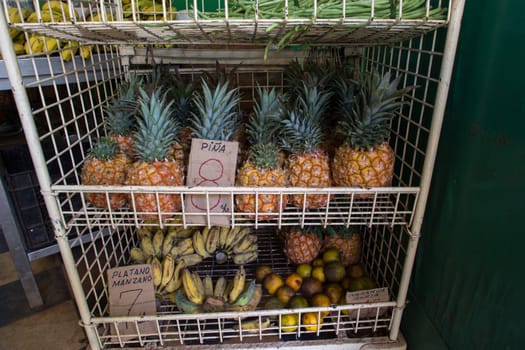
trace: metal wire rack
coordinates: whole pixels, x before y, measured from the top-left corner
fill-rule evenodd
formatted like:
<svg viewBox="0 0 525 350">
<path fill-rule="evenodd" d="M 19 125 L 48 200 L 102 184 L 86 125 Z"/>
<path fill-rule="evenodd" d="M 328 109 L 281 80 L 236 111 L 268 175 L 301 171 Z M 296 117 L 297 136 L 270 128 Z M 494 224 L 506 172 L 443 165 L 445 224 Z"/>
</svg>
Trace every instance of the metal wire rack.
<svg viewBox="0 0 525 350">
<path fill-rule="evenodd" d="M 291 1 L 279 0 L 275 16 L 265 15 L 267 1 L 243 1 L 241 5 L 252 4 L 253 14 L 239 15 L 239 1 L 206 2 L 202 1 L 175 1 L 176 10 L 166 1 L 152 1 L 153 11 L 137 1 L 67 1 L 68 9 L 46 14 L 46 3 L 34 2 L 35 21 L 15 20 L 8 10 L 9 5 L 21 13 L 25 2 L 0 0 L 0 42 L 6 74 L 0 73 L 4 86 L 12 86 L 38 179 L 86 333 L 93 349 L 150 347 L 217 346 L 236 348 L 299 346 L 310 348 L 359 348 L 365 344 L 383 343 L 396 344 L 426 203 L 452 69 L 464 1 L 398 0 L 397 7 L 385 9 L 383 0 L 357 1 L 329 1 L 340 12 L 324 12 L 325 1 L 301 0 L 310 11 L 299 12 Z M 402 76 L 402 87 L 417 85 L 405 98 L 405 103 L 392 122 L 389 142 L 396 154 L 394 180 L 391 187 L 369 188 L 300 188 L 85 186 L 80 182 L 80 171 L 88 151 L 99 137 L 106 135 L 103 109 L 131 72 L 149 72 L 153 63 L 164 63 L 176 68 L 188 80 L 197 80 L 204 71 L 213 69 L 217 59 L 227 67 L 236 67 L 234 76 L 242 94 L 241 108 L 249 108 L 257 86 L 284 88 L 283 69 L 291 58 L 306 59 L 304 46 L 342 47 L 345 58 L 351 57 L 360 73 L 376 70 Z M 232 226 L 251 226 L 260 236 L 261 248 L 258 260 L 246 268 L 253 277 L 255 264 L 265 263 L 284 275 L 294 269 L 284 256 L 275 231 L 288 226 L 347 226 L 363 233 L 362 263 L 368 273 L 379 285 L 387 288 L 391 299 L 387 302 L 293 310 L 267 310 L 260 308 L 252 312 L 186 315 L 179 312 L 171 305 L 160 303 L 156 314 L 140 317 L 108 317 L 107 269 L 129 264 L 129 249 L 137 244 L 136 228 L 146 224 L 139 214 L 152 214 L 158 218 L 169 215 L 173 220 L 159 222 L 164 226 L 192 226 L 189 212 L 137 212 L 132 204 L 117 210 L 95 208 L 86 202 L 86 195 L 93 192 L 102 193 L 108 201 L 111 193 L 124 193 L 132 200 L 138 193 L 175 194 L 183 200 L 190 195 L 221 196 L 228 199 L 231 208 L 226 213 Z M 239 213 L 235 207 L 235 197 L 243 194 L 258 195 L 265 192 L 281 197 L 292 194 L 325 194 L 331 198 L 326 207 L 314 210 L 289 205 L 273 213 Z M 323 326 L 311 332 L 300 326 L 292 332 L 284 332 L 282 320 L 287 313 L 330 312 Z M 34 35 L 60 39 L 52 49 L 29 50 L 17 57 L 9 39 L 9 29 L 22 30 L 26 42 Z M 229 265 L 218 266 L 205 261 L 198 268 L 214 276 L 231 275 L 236 267 Z M 253 333 L 242 331 L 242 323 L 252 319 L 271 320 L 268 327 L 257 327 Z M 131 335 L 119 336 L 110 331 L 124 323 L 136 330 Z M 69 48 L 67 41 L 78 42 L 78 50 L 84 53 L 65 60 Z M 143 332 L 139 325 L 146 321 L 153 322 L 155 331 Z M 356 15 L 355 7 L 359 3 L 368 5 L 367 9 Z M 216 214 L 207 209 L 205 216 L 208 221 Z"/>
</svg>

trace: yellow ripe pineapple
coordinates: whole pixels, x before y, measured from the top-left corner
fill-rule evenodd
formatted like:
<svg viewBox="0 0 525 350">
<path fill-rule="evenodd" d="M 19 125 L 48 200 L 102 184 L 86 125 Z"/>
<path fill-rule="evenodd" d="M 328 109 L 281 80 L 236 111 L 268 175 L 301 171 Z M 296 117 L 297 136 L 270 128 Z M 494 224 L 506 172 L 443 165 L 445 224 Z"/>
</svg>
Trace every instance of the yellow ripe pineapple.
<svg viewBox="0 0 525 350">
<path fill-rule="evenodd" d="M 248 140 L 251 145 L 250 156 L 238 171 L 237 182 L 238 186 L 257 187 L 284 187 L 287 183 L 284 169 L 280 166 L 280 150 L 277 144 L 279 135 L 281 116 L 281 111 L 279 98 L 274 88 L 270 91 L 257 87 L 258 98 L 255 102 L 254 112 L 250 118 L 246 130 Z M 261 193 L 257 197 L 257 205 L 255 195 L 249 194 L 236 195 L 235 201 L 240 212 L 253 212 L 258 211 L 258 219 L 263 220 L 269 220 L 272 216 L 263 213 L 277 213 L 286 206 L 287 196 L 282 195 Z"/>
<path fill-rule="evenodd" d="M 131 163 L 131 159 L 125 154 L 119 151 L 119 147 L 117 143 L 109 138 L 104 137 L 99 139 L 90 152 L 82 168 L 81 175 L 81 183 L 84 185 L 102 185 L 117 186 L 125 184 L 127 169 Z M 87 202 L 96 207 L 105 209 L 110 208 L 114 210 L 127 204 L 127 195 L 124 193 L 110 193 L 107 198 L 105 193 L 86 193 L 86 198 Z M 109 196 L 109 207 L 108 204 L 108 198 Z"/>
<path fill-rule="evenodd" d="M 295 187 L 312 187 L 319 188 L 331 186 L 330 165 L 327 153 L 320 148 L 323 135 L 321 126 L 323 114 L 327 105 L 330 94 L 319 90 L 315 87 L 309 87 L 304 84 L 303 91 L 298 97 L 295 106 L 284 120 L 283 125 L 284 148 L 291 152 L 288 162 L 287 169 L 289 184 Z M 308 209 L 319 208 L 326 206 L 330 198 L 327 194 L 308 194 L 305 202 L 305 196 L 299 194 L 290 196 L 291 205 Z"/>
<path fill-rule="evenodd" d="M 169 153 L 177 134 L 177 124 L 171 116 L 171 110 L 172 102 L 166 102 L 166 96 L 155 91 L 150 95 L 141 89 L 140 112 L 141 118 L 138 119 L 138 130 L 135 136 L 135 150 L 137 161 L 130 167 L 128 175 L 128 184 L 140 186 L 181 186 L 184 182 L 184 176 L 178 163 L 169 159 Z M 134 197 L 134 209 L 138 212 L 143 212 L 138 214 L 142 219 L 154 219 L 158 217 L 158 210 L 162 213 L 161 217 L 165 219 L 171 216 L 168 212 L 178 212 L 181 208 L 181 200 L 178 194 L 158 194 L 158 201 L 155 193 L 136 193 Z"/>
<path fill-rule="evenodd" d="M 400 98 L 412 88 L 396 89 L 401 77 L 391 81 L 389 72 L 381 77 L 378 72 L 373 72 L 361 83 L 360 90 L 352 107 L 343 112 L 338 131 L 342 133 L 345 138 L 344 142 L 336 151 L 332 165 L 332 173 L 335 184 L 339 186 L 368 188 L 373 187 L 382 187 L 391 185 L 395 159 L 395 155 L 387 140 L 390 134 L 390 122 L 396 111 L 402 104 Z"/>
</svg>

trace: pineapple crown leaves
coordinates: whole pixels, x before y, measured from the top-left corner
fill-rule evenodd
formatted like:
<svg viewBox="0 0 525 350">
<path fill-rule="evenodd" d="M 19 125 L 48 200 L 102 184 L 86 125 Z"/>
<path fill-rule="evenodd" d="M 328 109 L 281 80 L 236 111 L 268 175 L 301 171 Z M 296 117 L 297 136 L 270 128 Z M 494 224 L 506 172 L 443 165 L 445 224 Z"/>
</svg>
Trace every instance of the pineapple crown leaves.
<svg viewBox="0 0 525 350">
<path fill-rule="evenodd" d="M 324 236 L 326 237 L 339 235 L 345 237 L 350 237 L 355 234 L 360 234 L 353 228 L 342 226 L 336 226 L 338 227 L 332 226 L 327 226 L 324 231 Z"/>
<path fill-rule="evenodd" d="M 120 151 L 119 146 L 117 142 L 108 137 L 100 137 L 91 149 L 88 155 L 88 157 L 92 159 L 103 160 L 110 160 L 116 157 L 116 156 Z"/>
<path fill-rule="evenodd" d="M 312 153 L 317 149 L 322 141 L 323 136 L 322 123 L 322 117 L 330 97 L 330 93 L 320 91 L 315 87 L 308 87 L 305 83 L 303 86 L 304 92 L 302 96 L 298 99 L 295 107 L 282 122 L 283 126 L 283 134 L 282 147 L 287 150 L 293 153 L 301 152 Z"/>
<path fill-rule="evenodd" d="M 135 135 L 135 151 L 138 158 L 142 161 L 150 163 L 166 159 L 168 157 L 171 147 L 176 140 L 178 126 L 175 119 L 171 118 L 173 101 L 167 102 L 165 92 L 162 96 L 159 91 L 154 91 L 151 95 L 141 88 L 140 93 L 141 97 L 139 102 L 140 108 L 140 117 L 137 122 L 138 129 Z"/>
<path fill-rule="evenodd" d="M 116 135 L 127 135 L 131 133 L 135 124 L 138 111 L 138 106 L 137 101 L 116 99 L 112 99 L 109 104 L 110 105 L 104 107 L 105 116 L 105 120 L 109 133 Z"/>
<path fill-rule="evenodd" d="M 359 149 L 369 149 L 377 146 L 385 141 L 388 137 L 390 133 L 389 127 L 391 119 L 395 116 L 395 110 L 400 107 L 404 102 L 400 100 L 406 93 L 414 88 L 413 86 L 402 89 L 396 89 L 402 76 L 399 76 L 391 81 L 389 71 L 381 77 L 377 71 L 374 71 L 365 79 L 361 82 L 360 87 L 351 111 L 344 112 L 343 118 L 339 123 L 340 128 L 339 130 L 346 138 L 345 143 L 349 144 Z"/>
<path fill-rule="evenodd" d="M 260 144 L 276 144 L 279 138 L 280 124 L 282 117 L 282 111 L 280 98 L 274 88 L 270 90 L 264 89 L 258 86 L 256 90 L 257 94 L 257 98 L 254 103 L 254 110 L 249 119 L 246 131 L 248 138 L 248 142 L 253 146 Z"/>
<path fill-rule="evenodd" d="M 250 159 L 255 167 L 261 169 L 274 169 L 278 167 L 280 158 L 279 155 L 280 148 L 276 144 L 272 143 L 263 144 L 259 143 L 252 146 L 251 150 Z"/>
<path fill-rule="evenodd" d="M 118 89 L 118 96 L 119 100 L 130 101 L 135 101 L 138 95 L 140 87 L 143 86 L 143 79 L 136 74 L 132 74 L 127 81 L 121 83 Z"/>
<path fill-rule="evenodd" d="M 240 99 L 238 89 L 229 89 L 229 85 L 228 81 L 220 82 L 212 92 L 207 83 L 203 78 L 202 83 L 202 94 L 194 94 L 194 101 L 196 110 L 193 114 L 191 130 L 194 137 L 198 138 L 222 141 L 230 141 L 234 133 L 238 114 L 237 107 Z"/>
</svg>

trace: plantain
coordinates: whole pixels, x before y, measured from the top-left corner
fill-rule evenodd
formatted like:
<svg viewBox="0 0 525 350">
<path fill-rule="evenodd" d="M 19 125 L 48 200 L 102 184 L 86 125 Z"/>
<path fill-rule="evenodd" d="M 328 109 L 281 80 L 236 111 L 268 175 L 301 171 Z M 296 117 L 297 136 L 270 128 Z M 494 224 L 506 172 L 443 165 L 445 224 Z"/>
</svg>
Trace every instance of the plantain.
<svg viewBox="0 0 525 350">
<path fill-rule="evenodd" d="M 156 256 L 153 256 L 151 260 L 150 264 L 152 268 L 153 281 L 154 285 L 156 288 L 160 286 L 162 281 L 162 267 L 160 262 Z"/>
<path fill-rule="evenodd" d="M 175 298 L 176 304 L 179 309 L 180 310 L 185 313 L 196 313 L 200 310 L 200 305 L 190 300 L 182 293 L 181 289 L 180 289 L 175 292 Z"/>
<path fill-rule="evenodd" d="M 174 260 L 171 254 L 168 254 L 163 258 L 162 263 L 162 279 L 160 285 L 161 288 L 165 287 L 170 281 L 172 279 L 175 269 L 175 265 Z"/>
<path fill-rule="evenodd" d="M 229 233 L 231 229 L 230 227 L 222 226 L 220 227 L 219 228 L 219 243 L 218 245 L 220 249 L 225 249 L 226 247 L 226 243 L 228 236 Z"/>
<path fill-rule="evenodd" d="M 203 280 L 202 279 L 204 289 L 204 293 L 206 297 L 213 296 L 214 294 L 214 289 L 213 282 L 211 276 L 207 275 L 208 276 L 205 276 Z"/>
<path fill-rule="evenodd" d="M 199 231 L 195 231 L 192 238 L 193 240 L 193 247 L 196 253 L 200 255 L 204 258 L 208 258 L 211 256 L 206 250 L 204 243 L 202 233 Z"/>
<path fill-rule="evenodd" d="M 176 264 L 171 280 L 167 283 L 167 284 L 164 289 L 166 293 L 172 293 L 181 287 L 182 285 L 181 271 L 185 266 L 184 262 L 180 261 Z"/>
<path fill-rule="evenodd" d="M 252 251 L 257 241 L 257 236 L 254 234 L 249 234 L 244 237 L 239 243 L 234 246 L 232 250 L 234 254 L 242 253 L 246 251 Z"/>
<path fill-rule="evenodd" d="M 202 262 L 203 259 L 201 255 L 197 254 L 186 254 L 188 255 L 179 256 L 179 260 L 184 262 L 186 266 L 193 266 L 201 262 Z"/>
<path fill-rule="evenodd" d="M 137 247 L 133 247 L 130 251 L 130 255 L 131 259 L 137 263 L 145 263 L 147 258 L 144 253 L 141 249 Z"/>
<path fill-rule="evenodd" d="M 204 301 L 204 296 L 197 286 L 194 278 L 192 273 L 187 269 L 182 270 L 182 285 L 187 298 L 194 303 L 201 305 Z"/>
<path fill-rule="evenodd" d="M 227 282 L 225 277 L 224 276 L 220 276 L 222 277 L 219 277 L 215 284 L 213 294 L 213 296 L 219 298 L 223 298 L 224 300 L 224 295 Z"/>
<path fill-rule="evenodd" d="M 152 241 L 153 248 L 154 252 L 154 256 L 155 255 L 160 258 L 162 254 L 163 243 L 164 239 L 164 234 L 161 229 L 157 230 L 153 236 Z"/>
<path fill-rule="evenodd" d="M 219 241 L 219 238 L 220 230 L 218 227 L 214 226 L 210 228 L 207 236 L 206 241 L 205 247 L 207 252 L 211 255 L 213 255 L 217 249 Z"/>
<path fill-rule="evenodd" d="M 140 244 L 140 248 L 143 252 L 146 257 L 153 256 L 155 256 L 155 251 L 154 251 L 151 237 L 147 236 L 144 236 L 141 241 Z"/>
<path fill-rule="evenodd" d="M 233 285 L 231 290 L 228 295 L 228 301 L 231 305 L 235 302 L 242 292 L 243 291 L 246 277 L 246 273 L 243 266 L 241 265 L 239 269 L 236 272 L 233 281 Z"/>
<path fill-rule="evenodd" d="M 233 255 L 232 259 L 235 265 L 243 265 L 253 261 L 257 259 L 257 251 L 250 251 L 242 253 Z"/>
</svg>

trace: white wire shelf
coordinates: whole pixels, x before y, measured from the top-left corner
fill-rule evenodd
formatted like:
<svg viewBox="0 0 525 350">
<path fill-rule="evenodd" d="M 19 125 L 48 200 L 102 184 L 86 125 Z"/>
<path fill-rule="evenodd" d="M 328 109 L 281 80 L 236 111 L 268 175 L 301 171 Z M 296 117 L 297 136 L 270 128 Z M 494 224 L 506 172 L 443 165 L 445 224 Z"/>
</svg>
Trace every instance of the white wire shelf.
<svg viewBox="0 0 525 350">
<path fill-rule="evenodd" d="M 213 218 L 219 216 L 227 218 L 231 226 L 252 226 L 256 228 L 268 226 L 317 226 L 340 225 L 348 226 L 370 225 L 410 226 L 419 191 L 418 187 L 402 187 L 365 189 L 336 187 L 319 189 L 307 188 L 229 187 L 159 187 L 83 186 L 64 186 L 56 185 L 52 188 L 56 193 L 56 197 L 62 210 L 63 222 L 68 226 L 100 225 L 119 226 L 143 226 L 142 217 L 146 216 L 159 219 L 163 226 L 195 226 L 199 224 L 189 222 L 191 217 L 205 217 L 207 224 L 211 226 Z M 198 213 L 185 211 L 169 213 L 159 211 L 153 212 L 140 212 L 131 206 L 115 210 L 95 208 L 86 202 L 85 197 L 89 193 L 102 193 L 108 201 L 111 195 L 117 193 L 124 194 L 129 197 L 128 202 L 134 203 L 133 197 L 138 194 L 151 193 L 157 196 L 168 194 L 180 197 L 182 204 L 189 196 L 199 196 L 207 201 L 203 204 L 204 211 Z M 235 203 L 235 197 L 241 195 L 252 195 L 256 198 L 261 194 L 270 194 L 282 199 L 292 195 L 310 196 L 315 195 L 325 195 L 332 198 L 324 208 L 310 209 L 287 205 L 284 210 L 269 213 L 253 212 L 238 212 Z M 210 211 L 217 196 L 221 196 L 223 202 L 229 203 L 229 209 L 218 213 Z M 173 220 L 165 220 L 168 216 Z"/>
<path fill-rule="evenodd" d="M 281 48 L 291 44 L 302 45 L 344 45 L 383 44 L 401 41 L 416 37 L 447 24 L 452 0 L 435 2 L 430 0 L 406 0 L 397 2 L 397 6 L 391 9 L 389 0 L 353 1 L 349 0 L 328 2 L 313 0 L 291 1 L 286 0 L 276 1 L 263 0 L 253 1 L 173 1 L 172 7 L 166 2 L 156 0 L 126 3 L 119 1 L 70 1 L 63 12 L 55 8 L 51 17 L 43 14 L 49 9 L 45 2 L 35 8 L 36 19 L 10 23 L 13 28 L 66 40 L 106 44 L 150 43 L 225 44 L 275 45 Z M 7 9 L 7 0 L 2 0 Z"/>
</svg>

